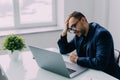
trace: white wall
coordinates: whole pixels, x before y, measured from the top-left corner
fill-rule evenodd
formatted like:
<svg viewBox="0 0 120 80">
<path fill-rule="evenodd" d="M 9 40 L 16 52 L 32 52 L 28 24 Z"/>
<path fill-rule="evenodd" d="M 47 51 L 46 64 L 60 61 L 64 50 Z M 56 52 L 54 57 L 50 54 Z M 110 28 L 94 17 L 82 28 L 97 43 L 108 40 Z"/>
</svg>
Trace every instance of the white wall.
<svg viewBox="0 0 120 80">
<path fill-rule="evenodd" d="M 89 22 L 93 21 L 95 16 L 94 16 L 95 14 L 94 13 L 95 7 L 94 9 L 95 5 L 93 4 L 97 3 L 93 1 L 95 0 L 89 0 L 91 1 L 87 0 L 57 0 L 57 8 L 56 6 L 57 12 L 58 17 L 57 15 L 57 21 L 58 25 L 57 26 L 65 28 L 64 27 L 64 21 L 67 15 L 68 15 L 73 11 L 79 11 L 83 13 L 87 18 Z M 49 47 L 54 46 L 52 47 L 57 47 L 57 41 L 60 36 L 61 31 L 55 31 L 51 32 L 47 32 L 43 33 L 39 32 L 41 33 L 30 34 L 22 35 L 25 39 L 27 44 L 35 45 L 36 46 L 46 48 L 44 47 Z M 4 37 L 1 37 L 0 42 L 1 44 Z M 69 39 L 74 35 L 70 34 L 69 34 Z"/>
<path fill-rule="evenodd" d="M 44 48 L 51 47 L 58 47 L 57 44 L 57 40 L 59 39 L 61 31 L 59 30 L 60 31 L 56 31 L 42 32 L 43 33 L 39 32 L 32 34 L 22 34 L 21 37 L 22 35 L 25 39 L 26 44 L 28 45 L 32 45 Z M 58 18 L 57 19 L 57 26 L 62 27 L 64 26 L 64 0 L 57 0 L 57 7 L 56 8 L 58 17 L 57 15 Z M 4 36 L 1 36 L 0 39 L 0 45 L 1 43 L 2 45 L 3 38 L 4 40 Z M 1 50 L 2 46 L 1 44 L 0 47 Z"/>
<path fill-rule="evenodd" d="M 58 18 L 57 20 L 58 26 L 65 28 L 64 27 L 64 20 L 68 14 L 69 15 L 72 11 L 79 11 L 83 13 L 87 18 L 89 23 L 90 22 L 97 22 L 99 23 L 110 30 L 112 33 L 114 39 L 115 45 L 115 47 L 120 49 L 120 39 L 119 34 L 120 36 L 119 28 L 120 24 L 119 20 L 120 22 L 120 11 L 119 9 L 120 5 L 120 1 L 118 0 L 56 0 L 58 1 L 57 5 L 58 5 L 56 9 L 57 9 Z M 57 47 L 57 41 L 60 36 L 61 31 L 59 31 L 61 30 L 57 31 L 41 33 L 30 34 L 22 35 L 25 39 L 27 43 L 27 44 L 31 44 L 37 46 L 42 47 L 44 48 L 54 46 L 52 47 Z M 0 43 L 1 43 L 4 37 L 0 37 Z M 72 38 L 70 37 L 74 35 L 70 35 L 67 37 Z"/>
<path fill-rule="evenodd" d="M 90 22 L 96 22 L 100 24 L 104 27 L 108 27 L 107 26 L 108 19 L 107 21 L 108 18 L 107 13 L 108 15 L 108 10 L 109 2 L 108 1 L 110 0 L 65 0 L 64 6 L 65 8 L 64 9 L 65 13 L 64 11 L 65 17 L 71 13 L 73 11 L 79 11 L 82 12 L 87 18 L 89 23 Z"/>
<path fill-rule="evenodd" d="M 108 25 L 109 23 L 108 27 L 109 25 L 109 30 L 110 30 L 113 36 L 114 41 L 115 45 L 115 48 L 118 48 L 120 51 L 120 9 L 119 11 L 120 5 L 120 0 L 110 0 L 109 15 L 108 13 L 109 17 Z"/>
<path fill-rule="evenodd" d="M 63 0 L 65 1 L 64 4 L 64 17 L 67 18 L 65 17 L 71 13 L 71 12 L 76 11 L 82 12 L 86 17 L 87 17 L 88 21 L 92 21 L 92 18 L 94 13 L 93 9 L 94 5 L 93 1 L 95 0 Z"/>
<path fill-rule="evenodd" d="M 108 20 L 109 14 L 108 16 L 109 12 L 109 0 L 94 0 L 94 5 L 93 10 L 94 8 L 93 13 L 93 21 L 98 23 L 104 27 L 108 28 Z"/>
<path fill-rule="evenodd" d="M 57 0 L 57 8 L 56 6 L 57 12 L 57 26 L 62 27 L 64 26 L 64 0 Z"/>
<path fill-rule="evenodd" d="M 61 32 L 62 31 L 53 31 L 51 32 L 44 32 L 31 34 L 21 35 L 25 40 L 26 44 L 28 45 L 32 45 L 37 46 L 43 48 L 56 47 L 57 47 L 57 41 L 60 36 L 59 36 Z M 0 44 L 2 44 L 2 42 L 4 38 L 5 37 L 0 37 Z M 2 45 L 0 45 L 0 48 L 2 48 Z"/>
</svg>

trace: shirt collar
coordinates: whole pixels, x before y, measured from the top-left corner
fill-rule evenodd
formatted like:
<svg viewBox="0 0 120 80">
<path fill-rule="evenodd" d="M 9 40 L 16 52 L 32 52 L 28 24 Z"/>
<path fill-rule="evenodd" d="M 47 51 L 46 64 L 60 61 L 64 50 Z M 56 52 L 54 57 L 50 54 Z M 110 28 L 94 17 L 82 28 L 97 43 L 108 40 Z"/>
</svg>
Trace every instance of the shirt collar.
<svg viewBox="0 0 120 80">
<path fill-rule="evenodd" d="M 94 28 L 92 24 L 94 23 L 89 23 L 89 28 L 88 33 L 86 37 L 84 36 L 82 37 L 87 39 L 86 40 L 90 39 L 93 34 L 94 30 Z"/>
</svg>

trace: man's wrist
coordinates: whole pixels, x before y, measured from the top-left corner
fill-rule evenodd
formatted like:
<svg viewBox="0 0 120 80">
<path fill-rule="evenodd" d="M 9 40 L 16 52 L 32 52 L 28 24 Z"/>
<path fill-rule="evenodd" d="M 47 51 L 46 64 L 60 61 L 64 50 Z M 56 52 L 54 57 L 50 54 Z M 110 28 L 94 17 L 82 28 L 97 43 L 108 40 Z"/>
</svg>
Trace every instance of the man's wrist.
<svg viewBox="0 0 120 80">
<path fill-rule="evenodd" d="M 77 63 L 77 61 L 78 57 L 77 57 L 74 62 Z"/>
<path fill-rule="evenodd" d="M 67 35 L 67 31 L 63 31 L 61 35 L 62 37 Z"/>
</svg>

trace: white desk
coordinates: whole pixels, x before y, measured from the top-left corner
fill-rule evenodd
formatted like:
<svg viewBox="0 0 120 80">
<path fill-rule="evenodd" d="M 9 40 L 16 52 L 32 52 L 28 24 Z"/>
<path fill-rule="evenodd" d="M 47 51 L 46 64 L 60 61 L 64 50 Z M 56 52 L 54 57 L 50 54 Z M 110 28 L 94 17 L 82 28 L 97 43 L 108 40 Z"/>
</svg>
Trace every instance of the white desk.
<svg viewBox="0 0 120 80">
<path fill-rule="evenodd" d="M 6 72 L 7 77 L 8 75 L 9 80 L 118 80 L 109 75 L 103 72 L 95 70 L 90 69 L 83 73 L 79 75 L 74 78 L 70 79 L 60 75 L 47 71 L 38 67 L 38 66 L 33 58 L 33 57 L 30 51 L 25 51 L 27 52 L 24 52 L 20 54 L 21 58 L 21 60 L 17 61 L 12 61 L 9 57 L 9 55 L 5 54 L 7 55 L 0 55 L 0 64 L 5 72 Z"/>
</svg>

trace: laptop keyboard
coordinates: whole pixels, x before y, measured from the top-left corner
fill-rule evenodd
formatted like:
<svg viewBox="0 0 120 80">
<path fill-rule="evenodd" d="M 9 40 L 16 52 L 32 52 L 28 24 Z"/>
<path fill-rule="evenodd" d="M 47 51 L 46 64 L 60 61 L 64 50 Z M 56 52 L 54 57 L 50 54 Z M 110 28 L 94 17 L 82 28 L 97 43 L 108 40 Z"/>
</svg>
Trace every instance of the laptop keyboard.
<svg viewBox="0 0 120 80">
<path fill-rule="evenodd" d="M 70 75 L 72 73 L 76 71 L 69 68 L 67 68 L 69 72 Z"/>
</svg>

